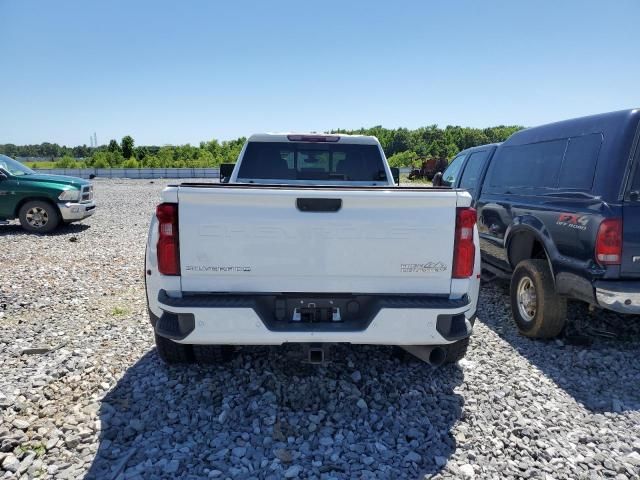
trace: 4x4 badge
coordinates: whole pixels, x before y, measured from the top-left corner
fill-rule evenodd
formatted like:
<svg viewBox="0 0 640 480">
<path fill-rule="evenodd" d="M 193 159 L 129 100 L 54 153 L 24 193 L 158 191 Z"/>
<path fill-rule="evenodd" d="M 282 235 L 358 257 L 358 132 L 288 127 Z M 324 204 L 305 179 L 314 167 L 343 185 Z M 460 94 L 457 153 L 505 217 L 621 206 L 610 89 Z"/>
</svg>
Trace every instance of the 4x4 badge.
<svg viewBox="0 0 640 480">
<path fill-rule="evenodd" d="M 590 220 L 589 216 L 567 213 L 560 214 L 556 223 L 557 225 L 576 229 L 581 230 L 586 230 L 588 224 Z"/>
<path fill-rule="evenodd" d="M 634 263 L 639 263 L 640 261 L 640 256 L 634 256 L 632 259 Z"/>
</svg>

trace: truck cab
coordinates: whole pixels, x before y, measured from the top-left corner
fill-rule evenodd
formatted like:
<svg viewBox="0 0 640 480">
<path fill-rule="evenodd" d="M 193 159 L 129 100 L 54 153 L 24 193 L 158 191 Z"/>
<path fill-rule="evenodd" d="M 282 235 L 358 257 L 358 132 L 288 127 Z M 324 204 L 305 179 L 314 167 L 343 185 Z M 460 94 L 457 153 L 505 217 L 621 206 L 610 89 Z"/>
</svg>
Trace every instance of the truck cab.
<svg viewBox="0 0 640 480">
<path fill-rule="evenodd" d="M 460 153 L 443 174 L 443 180 L 458 188 L 467 188 L 477 209 L 483 268 L 497 275 L 511 279 L 511 299 L 513 316 L 522 334 L 536 337 L 553 337 L 561 332 L 566 318 L 566 299 L 575 299 L 621 313 L 640 315 L 640 204 L 638 200 L 640 183 L 639 162 L 640 110 L 626 110 L 548 124 L 516 132 L 502 144 L 481 146 Z"/>
<path fill-rule="evenodd" d="M 453 158 L 444 172 L 439 177 L 438 186 L 444 186 L 465 189 L 472 197 L 474 204 L 482 188 L 482 180 L 489 164 L 494 154 L 500 143 L 481 145 L 467 149 L 459 153 Z"/>
</svg>

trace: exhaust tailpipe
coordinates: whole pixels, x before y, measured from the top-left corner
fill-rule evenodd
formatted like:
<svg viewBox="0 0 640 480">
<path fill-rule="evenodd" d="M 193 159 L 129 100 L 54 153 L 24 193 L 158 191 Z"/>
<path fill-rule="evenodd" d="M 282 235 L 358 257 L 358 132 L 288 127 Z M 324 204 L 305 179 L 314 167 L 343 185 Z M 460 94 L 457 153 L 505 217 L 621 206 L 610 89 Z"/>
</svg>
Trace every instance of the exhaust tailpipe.
<svg viewBox="0 0 640 480">
<path fill-rule="evenodd" d="M 446 361 L 446 348 L 440 346 L 405 345 L 400 347 L 417 358 L 429 364 L 434 367 L 439 367 Z"/>
</svg>

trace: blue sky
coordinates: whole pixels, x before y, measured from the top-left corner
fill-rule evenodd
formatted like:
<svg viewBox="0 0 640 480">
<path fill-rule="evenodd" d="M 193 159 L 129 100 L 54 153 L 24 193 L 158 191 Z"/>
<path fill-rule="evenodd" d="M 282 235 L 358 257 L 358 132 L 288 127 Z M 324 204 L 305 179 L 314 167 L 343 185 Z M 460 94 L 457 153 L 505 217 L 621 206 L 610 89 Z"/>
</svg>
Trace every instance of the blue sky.
<svg viewBox="0 0 640 480">
<path fill-rule="evenodd" d="M 130 134 L 138 145 L 192 143 L 213 138 L 228 139 L 261 131 L 316 131 L 377 125 L 412 128 L 432 124 L 482 127 L 503 124 L 533 125 L 575 116 L 640 106 L 640 37 L 638 33 L 640 2 L 636 0 L 598 1 L 365 1 L 281 2 L 253 1 L 66 1 L 0 0 L 0 143 L 37 143 L 48 141 L 71 145 L 89 143 L 89 135 L 96 130 L 100 144 Z"/>
</svg>

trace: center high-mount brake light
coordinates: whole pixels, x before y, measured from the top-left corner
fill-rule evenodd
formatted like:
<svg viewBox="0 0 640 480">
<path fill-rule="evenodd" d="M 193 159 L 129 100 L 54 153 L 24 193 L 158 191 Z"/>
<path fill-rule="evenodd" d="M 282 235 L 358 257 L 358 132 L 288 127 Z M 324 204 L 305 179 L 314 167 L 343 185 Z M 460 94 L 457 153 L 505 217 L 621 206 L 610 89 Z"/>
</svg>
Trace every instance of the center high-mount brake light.
<svg viewBox="0 0 640 480">
<path fill-rule="evenodd" d="M 159 234 L 157 246 L 157 253 L 158 269 L 161 274 L 166 275 L 180 275 L 179 243 L 178 220 L 178 205 L 174 203 L 163 203 L 157 206 L 156 215 L 159 224 L 158 229 Z"/>
<path fill-rule="evenodd" d="M 595 256 L 597 262 L 601 265 L 620 265 L 622 256 L 622 220 L 617 218 L 607 219 L 602 221 L 599 227 L 596 240 Z"/>
<path fill-rule="evenodd" d="M 338 142 L 341 136 L 331 135 L 287 135 L 288 140 L 291 141 L 317 142 Z"/>
<path fill-rule="evenodd" d="M 467 278 L 473 275 L 475 259 L 475 248 L 473 234 L 476 221 L 476 210 L 470 207 L 456 208 L 456 220 L 454 244 L 453 269 L 452 278 Z"/>
</svg>

